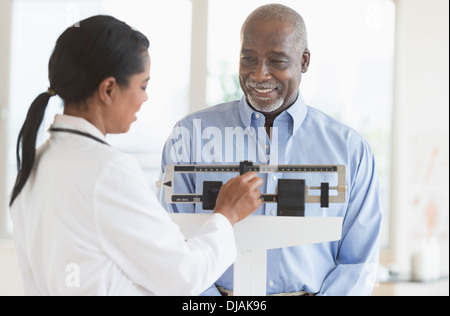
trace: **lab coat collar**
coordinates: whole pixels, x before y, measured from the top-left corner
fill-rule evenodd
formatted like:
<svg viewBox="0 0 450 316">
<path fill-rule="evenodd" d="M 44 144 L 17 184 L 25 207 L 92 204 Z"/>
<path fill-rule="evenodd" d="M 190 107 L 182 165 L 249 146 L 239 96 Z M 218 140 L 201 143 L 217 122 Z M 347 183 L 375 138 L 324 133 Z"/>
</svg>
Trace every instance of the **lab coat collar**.
<svg viewBox="0 0 450 316">
<path fill-rule="evenodd" d="M 51 127 L 54 128 L 63 128 L 74 129 L 83 132 L 87 133 L 100 139 L 106 142 L 106 138 L 100 130 L 92 124 L 83 118 L 79 117 L 62 114 L 57 114 L 55 117 L 54 122 Z"/>
</svg>

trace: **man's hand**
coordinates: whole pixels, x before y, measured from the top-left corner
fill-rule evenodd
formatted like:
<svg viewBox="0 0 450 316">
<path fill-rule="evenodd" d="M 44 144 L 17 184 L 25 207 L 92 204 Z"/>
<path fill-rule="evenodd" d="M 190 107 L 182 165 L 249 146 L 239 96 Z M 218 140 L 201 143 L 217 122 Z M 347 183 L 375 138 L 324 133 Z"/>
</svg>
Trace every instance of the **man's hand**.
<svg viewBox="0 0 450 316">
<path fill-rule="evenodd" d="M 260 199 L 261 193 L 258 188 L 263 184 L 262 179 L 254 172 L 249 172 L 232 179 L 224 185 L 222 187 L 217 198 L 215 210 L 215 213 L 219 213 L 225 216 L 230 222 L 233 225 L 250 215 L 260 207 L 262 203 Z"/>
</svg>

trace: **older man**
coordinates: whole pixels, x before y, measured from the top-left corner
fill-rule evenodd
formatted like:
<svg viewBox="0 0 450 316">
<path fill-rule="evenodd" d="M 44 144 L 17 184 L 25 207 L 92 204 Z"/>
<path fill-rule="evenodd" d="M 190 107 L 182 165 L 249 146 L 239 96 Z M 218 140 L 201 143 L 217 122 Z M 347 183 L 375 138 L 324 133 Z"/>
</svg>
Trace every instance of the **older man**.
<svg viewBox="0 0 450 316">
<path fill-rule="evenodd" d="M 305 216 L 332 216 L 343 217 L 342 237 L 340 241 L 267 251 L 267 294 L 306 295 L 370 295 L 373 289 L 379 253 L 379 234 L 381 219 L 378 185 L 373 154 L 367 142 L 356 132 L 316 109 L 306 105 L 299 90 L 303 72 L 307 72 L 310 62 L 310 52 L 307 45 L 306 29 L 302 17 L 295 11 L 283 5 L 273 4 L 260 7 L 249 16 L 242 27 L 239 78 L 245 96 L 241 100 L 215 106 L 190 115 L 178 122 L 164 149 L 162 161 L 162 173 L 167 164 L 237 164 L 243 160 L 251 160 L 258 164 L 310 164 L 341 164 L 346 166 L 347 198 L 345 204 L 332 204 L 324 213 L 317 204 L 307 204 Z M 175 182 L 175 193 L 202 193 L 202 184 L 204 180 L 226 181 L 234 175 L 199 173 L 178 175 Z M 320 183 L 323 179 L 317 174 L 275 174 L 262 174 L 264 183 L 261 189 L 262 193 L 275 193 L 279 178 L 306 178 L 307 183 Z M 233 270 L 229 269 L 205 295 L 231 294 L 233 287 Z M 166 204 L 168 211 L 206 213 L 201 204 Z M 277 205 L 268 203 L 263 205 L 255 214 L 270 216 L 277 216 Z"/>
</svg>

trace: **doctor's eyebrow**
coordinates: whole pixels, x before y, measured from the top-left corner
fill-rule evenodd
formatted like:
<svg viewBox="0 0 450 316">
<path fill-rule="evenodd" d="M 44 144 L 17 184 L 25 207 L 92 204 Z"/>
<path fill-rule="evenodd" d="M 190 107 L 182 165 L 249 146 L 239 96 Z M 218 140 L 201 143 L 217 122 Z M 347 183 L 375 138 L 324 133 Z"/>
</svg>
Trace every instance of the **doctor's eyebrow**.
<svg viewBox="0 0 450 316">
<path fill-rule="evenodd" d="M 143 80 L 143 82 L 148 82 L 150 79 L 150 77 L 146 78 L 148 79 Z"/>
</svg>

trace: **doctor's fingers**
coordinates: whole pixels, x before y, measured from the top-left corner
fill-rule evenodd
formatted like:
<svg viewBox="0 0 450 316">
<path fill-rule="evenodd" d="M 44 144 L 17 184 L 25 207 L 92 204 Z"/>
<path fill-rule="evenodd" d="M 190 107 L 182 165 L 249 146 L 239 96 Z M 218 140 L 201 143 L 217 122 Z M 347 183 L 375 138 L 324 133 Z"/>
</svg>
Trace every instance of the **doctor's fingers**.
<svg viewBox="0 0 450 316">
<path fill-rule="evenodd" d="M 258 178 L 257 173 L 255 172 L 248 172 L 244 174 L 237 177 L 240 177 L 243 181 L 250 182 L 256 178 Z"/>
<path fill-rule="evenodd" d="M 248 191 L 248 194 L 250 194 L 252 198 L 257 199 L 259 200 L 261 196 L 261 191 L 256 187 Z"/>
<path fill-rule="evenodd" d="M 257 188 L 261 186 L 263 184 L 263 180 L 259 177 L 258 178 L 257 173 L 253 172 L 249 172 L 242 175 L 236 177 L 232 179 L 227 183 L 230 184 L 236 181 L 238 181 L 244 185 L 244 186 L 248 186 L 249 189 Z"/>
<path fill-rule="evenodd" d="M 253 178 L 248 182 L 250 186 L 251 189 L 256 189 L 260 187 L 263 183 L 263 182 L 262 178 L 258 177 L 255 177 Z"/>
<path fill-rule="evenodd" d="M 253 179 L 257 177 L 256 173 L 254 172 L 248 172 L 248 173 L 241 175 L 239 175 L 229 180 L 224 186 L 228 187 L 229 186 L 236 182 L 241 185 L 244 185 L 249 182 Z"/>
<path fill-rule="evenodd" d="M 243 192 L 250 191 L 256 189 L 262 185 L 263 183 L 262 179 L 257 176 L 256 173 L 252 172 L 239 176 L 238 176 L 230 180 L 225 184 L 222 186 L 225 188 L 229 188 L 227 187 L 233 186 L 239 191 Z"/>
<path fill-rule="evenodd" d="M 255 188 L 245 193 L 249 196 L 248 197 L 253 204 L 256 209 L 260 207 L 262 203 L 261 197 L 261 193 L 259 189 Z"/>
</svg>

